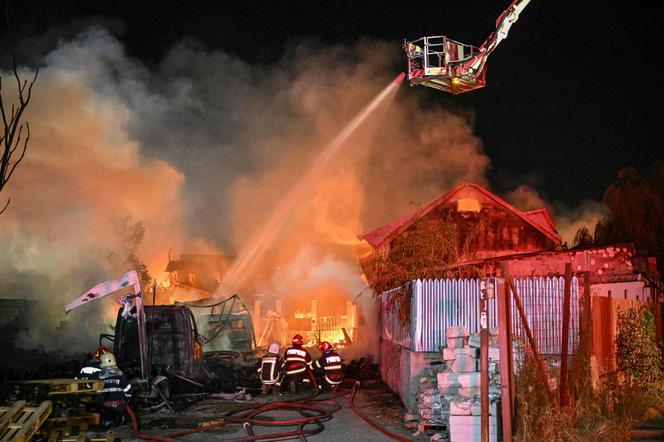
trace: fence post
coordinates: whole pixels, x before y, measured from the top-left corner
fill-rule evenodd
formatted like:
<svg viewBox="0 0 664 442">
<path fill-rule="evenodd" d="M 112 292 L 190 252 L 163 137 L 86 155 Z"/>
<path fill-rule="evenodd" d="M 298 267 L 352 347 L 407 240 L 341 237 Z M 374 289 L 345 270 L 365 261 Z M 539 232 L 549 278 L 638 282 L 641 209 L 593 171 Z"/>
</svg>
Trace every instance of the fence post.
<svg viewBox="0 0 664 442">
<path fill-rule="evenodd" d="M 592 348 L 593 340 L 592 315 L 592 305 L 590 285 L 590 271 L 585 271 L 583 275 L 584 280 L 583 295 L 583 337 L 586 351 L 588 352 L 588 356 L 593 354 Z"/>
<path fill-rule="evenodd" d="M 506 282 L 509 278 L 509 267 L 507 262 L 501 262 L 500 265 L 503 282 L 498 283 L 496 288 L 498 307 L 498 317 L 497 319 L 499 343 L 499 357 L 501 388 L 501 401 L 503 441 L 508 442 L 512 442 L 513 434 L 514 407 L 513 392 L 513 371 L 511 318 L 510 287 Z"/>
<path fill-rule="evenodd" d="M 565 263 L 564 286 L 564 293 L 562 319 L 561 353 L 560 380 L 559 384 L 560 388 L 559 395 L 560 393 L 560 408 L 567 406 L 568 401 L 567 388 L 568 358 L 569 327 L 570 319 L 571 286 L 572 272 L 572 267 L 571 263 Z"/>
<path fill-rule="evenodd" d="M 488 359 L 489 334 L 488 323 L 488 312 L 487 306 L 489 297 L 494 295 L 489 291 L 494 289 L 489 289 L 484 279 L 483 281 L 484 287 L 481 291 L 480 303 L 480 370 L 481 418 L 481 442 L 489 442 L 489 396 L 488 392 L 489 388 Z"/>
</svg>

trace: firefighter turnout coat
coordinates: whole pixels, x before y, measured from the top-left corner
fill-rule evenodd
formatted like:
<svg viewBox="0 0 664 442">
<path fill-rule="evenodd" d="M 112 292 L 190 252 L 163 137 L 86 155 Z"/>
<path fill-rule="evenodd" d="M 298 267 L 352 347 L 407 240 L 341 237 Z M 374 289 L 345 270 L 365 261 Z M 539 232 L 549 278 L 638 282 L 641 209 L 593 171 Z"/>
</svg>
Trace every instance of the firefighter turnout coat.
<svg viewBox="0 0 664 442">
<path fill-rule="evenodd" d="M 110 403 L 114 405 L 120 402 L 124 402 L 126 398 L 131 397 L 131 384 L 128 383 L 122 371 L 115 367 L 102 368 L 98 373 L 95 373 L 94 378 L 102 380 L 104 384 L 104 388 L 99 392 L 104 394 L 104 403 Z"/>
<path fill-rule="evenodd" d="M 315 362 L 315 368 L 324 370 L 324 380 L 330 385 L 337 385 L 342 384 L 344 377 L 341 364 L 341 358 L 337 352 L 330 350 L 322 355 L 322 357 Z"/>
<path fill-rule="evenodd" d="M 309 353 L 305 349 L 300 346 L 293 346 L 288 348 L 284 354 L 285 366 L 285 375 L 289 378 L 293 378 L 302 379 L 306 377 L 307 368 L 311 369 L 312 359 Z"/>
<path fill-rule="evenodd" d="M 262 384 L 267 385 L 280 385 L 283 371 L 284 362 L 280 355 L 267 353 L 267 355 L 262 357 L 260 363 L 258 370 Z"/>
</svg>

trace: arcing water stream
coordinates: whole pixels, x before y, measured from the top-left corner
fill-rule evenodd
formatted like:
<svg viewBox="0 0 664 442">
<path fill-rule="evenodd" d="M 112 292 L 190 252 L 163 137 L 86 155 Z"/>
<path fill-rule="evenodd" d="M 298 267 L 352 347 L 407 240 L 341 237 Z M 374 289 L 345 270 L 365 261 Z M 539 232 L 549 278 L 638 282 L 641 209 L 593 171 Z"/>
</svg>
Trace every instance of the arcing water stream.
<svg viewBox="0 0 664 442">
<path fill-rule="evenodd" d="M 217 297 L 230 294 L 240 289 L 255 269 L 264 253 L 272 244 L 285 224 L 293 210 L 300 204 L 316 178 L 324 169 L 332 158 L 336 155 L 353 132 L 365 122 L 382 103 L 393 96 L 405 77 L 402 72 L 344 127 L 342 131 L 330 142 L 316 158 L 309 168 L 295 185 L 277 205 L 263 226 L 239 252 L 236 259 L 224 277 L 216 293 Z"/>
</svg>

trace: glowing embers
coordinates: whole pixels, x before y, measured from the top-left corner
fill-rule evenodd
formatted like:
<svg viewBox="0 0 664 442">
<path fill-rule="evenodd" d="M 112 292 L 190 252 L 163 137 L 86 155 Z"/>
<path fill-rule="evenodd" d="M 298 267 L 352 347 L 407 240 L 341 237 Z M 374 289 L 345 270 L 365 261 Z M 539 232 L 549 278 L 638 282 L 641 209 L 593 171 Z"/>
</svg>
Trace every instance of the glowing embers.
<svg viewBox="0 0 664 442">
<path fill-rule="evenodd" d="M 458 94 L 480 88 L 485 86 L 485 70 L 486 55 L 476 47 L 458 42 L 443 36 L 429 36 L 403 44 L 408 60 L 408 78 L 411 85 L 420 85 L 430 87 L 454 94 Z"/>
</svg>

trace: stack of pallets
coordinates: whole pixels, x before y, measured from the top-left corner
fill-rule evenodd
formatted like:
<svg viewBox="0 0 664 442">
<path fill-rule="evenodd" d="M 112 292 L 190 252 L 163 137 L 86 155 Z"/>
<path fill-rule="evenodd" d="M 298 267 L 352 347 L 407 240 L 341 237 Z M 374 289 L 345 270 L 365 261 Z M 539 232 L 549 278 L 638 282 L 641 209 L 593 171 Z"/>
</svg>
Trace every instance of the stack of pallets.
<svg viewBox="0 0 664 442">
<path fill-rule="evenodd" d="M 40 386 L 47 386 L 49 396 L 66 395 L 73 395 L 89 393 L 93 394 L 103 388 L 103 381 L 99 380 L 73 379 L 47 379 L 43 380 L 38 380 L 24 381 L 19 384 L 26 386 L 33 385 L 38 388 Z"/>
<path fill-rule="evenodd" d="M 90 413 L 89 415 L 83 416 L 72 416 L 48 419 L 40 432 L 49 442 L 64 441 L 73 441 L 88 442 L 97 441 L 112 442 L 116 439 L 113 431 L 107 431 L 100 434 L 89 432 L 89 427 L 99 425 L 100 417 L 98 413 Z"/>
<path fill-rule="evenodd" d="M 0 441 L 27 442 L 39 429 L 46 420 L 52 411 L 52 403 L 49 401 L 44 401 L 37 407 L 26 407 L 26 402 L 21 400 L 16 402 L 10 407 L 0 407 Z"/>
</svg>

